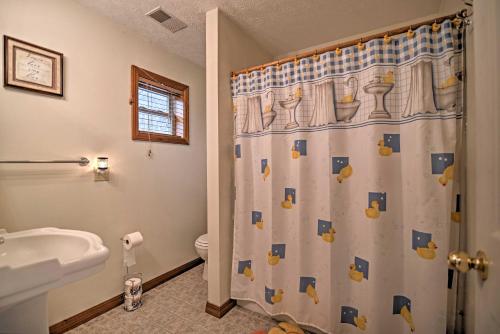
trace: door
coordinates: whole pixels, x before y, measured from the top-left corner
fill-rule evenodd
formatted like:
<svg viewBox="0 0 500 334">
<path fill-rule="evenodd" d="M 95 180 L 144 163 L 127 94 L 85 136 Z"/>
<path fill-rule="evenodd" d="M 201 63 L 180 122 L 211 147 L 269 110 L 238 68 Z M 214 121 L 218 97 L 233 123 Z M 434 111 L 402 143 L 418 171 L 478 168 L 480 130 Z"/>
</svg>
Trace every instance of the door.
<svg viewBox="0 0 500 334">
<path fill-rule="evenodd" d="M 466 274 L 465 330 L 467 334 L 493 334 L 500 333 L 500 64 L 500 1 L 484 0 L 474 0 L 472 25 L 467 36 L 471 38 L 468 48 L 468 90 L 467 151 L 467 251 L 470 256 L 475 256 L 478 250 L 484 251 L 489 259 L 488 278 L 483 281 L 473 269 Z"/>
</svg>

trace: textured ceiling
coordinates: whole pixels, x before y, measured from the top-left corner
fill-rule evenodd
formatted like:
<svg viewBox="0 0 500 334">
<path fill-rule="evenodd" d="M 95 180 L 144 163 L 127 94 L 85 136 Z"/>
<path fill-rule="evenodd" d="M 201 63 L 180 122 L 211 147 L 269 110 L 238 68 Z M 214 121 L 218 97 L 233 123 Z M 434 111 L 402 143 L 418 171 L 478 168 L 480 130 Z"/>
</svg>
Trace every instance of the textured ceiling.
<svg viewBox="0 0 500 334">
<path fill-rule="evenodd" d="M 167 49 L 200 65 L 205 67 L 205 11 L 218 7 L 272 55 L 277 56 L 319 44 L 432 14 L 439 11 L 441 0 L 76 0 L 81 3 L 140 33 L 147 39 L 162 46 Z M 188 28 L 173 34 L 144 14 L 158 5 L 168 12 L 187 23 Z"/>
</svg>

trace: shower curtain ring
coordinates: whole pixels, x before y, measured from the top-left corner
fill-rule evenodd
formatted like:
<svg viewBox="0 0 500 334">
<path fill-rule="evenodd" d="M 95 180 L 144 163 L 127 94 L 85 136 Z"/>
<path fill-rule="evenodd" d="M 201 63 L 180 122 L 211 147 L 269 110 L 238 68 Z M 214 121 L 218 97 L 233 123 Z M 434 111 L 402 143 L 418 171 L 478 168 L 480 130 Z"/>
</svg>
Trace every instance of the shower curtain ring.
<svg viewBox="0 0 500 334">
<path fill-rule="evenodd" d="M 320 56 L 317 54 L 317 50 L 316 49 L 313 56 L 313 60 L 315 61 L 319 61 Z"/>
<path fill-rule="evenodd" d="M 415 33 L 414 32 L 412 29 L 412 27 L 410 24 L 409 30 L 407 32 L 407 38 L 409 39 L 413 38 Z"/>
<path fill-rule="evenodd" d="M 364 50 L 365 46 L 365 45 L 362 41 L 362 40 L 361 38 L 357 44 L 357 47 L 359 51 L 360 51 Z"/>
<path fill-rule="evenodd" d="M 390 37 L 388 33 L 386 33 L 383 38 L 385 44 L 389 44 L 390 43 L 392 39 L 391 36 Z"/>
</svg>

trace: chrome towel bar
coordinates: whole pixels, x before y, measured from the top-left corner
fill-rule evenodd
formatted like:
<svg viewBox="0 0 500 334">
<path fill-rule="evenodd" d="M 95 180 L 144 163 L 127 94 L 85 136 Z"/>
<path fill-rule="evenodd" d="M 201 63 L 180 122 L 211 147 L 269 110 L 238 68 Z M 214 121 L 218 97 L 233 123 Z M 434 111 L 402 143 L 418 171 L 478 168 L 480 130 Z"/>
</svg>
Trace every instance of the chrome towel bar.
<svg viewBox="0 0 500 334">
<path fill-rule="evenodd" d="M 89 164 L 90 162 L 86 157 L 82 157 L 78 160 L 0 160 L 0 164 L 15 164 L 36 163 L 76 163 L 80 165 L 81 166 L 85 166 Z"/>
</svg>

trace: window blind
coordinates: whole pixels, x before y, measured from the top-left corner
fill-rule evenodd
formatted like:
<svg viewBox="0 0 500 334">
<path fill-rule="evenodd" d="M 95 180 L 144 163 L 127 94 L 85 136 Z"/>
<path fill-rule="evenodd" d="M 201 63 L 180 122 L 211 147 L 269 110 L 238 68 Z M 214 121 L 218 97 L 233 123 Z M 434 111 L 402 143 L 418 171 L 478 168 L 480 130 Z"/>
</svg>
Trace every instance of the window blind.
<svg viewBox="0 0 500 334">
<path fill-rule="evenodd" d="M 139 131 L 153 133 L 178 136 L 182 137 L 184 129 L 183 123 L 184 111 L 184 103 L 180 94 L 176 92 L 159 87 L 148 82 L 139 81 L 138 88 L 138 99 Z"/>
</svg>

